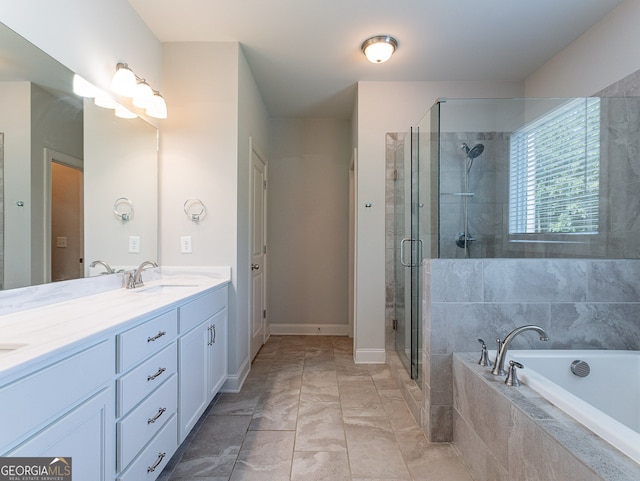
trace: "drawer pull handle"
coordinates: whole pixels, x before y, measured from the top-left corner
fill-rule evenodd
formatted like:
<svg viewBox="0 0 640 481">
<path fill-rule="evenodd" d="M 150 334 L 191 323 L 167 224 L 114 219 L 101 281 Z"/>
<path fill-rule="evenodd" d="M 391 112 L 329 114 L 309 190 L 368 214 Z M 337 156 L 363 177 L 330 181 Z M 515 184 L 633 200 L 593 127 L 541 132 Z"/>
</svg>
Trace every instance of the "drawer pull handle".
<svg viewBox="0 0 640 481">
<path fill-rule="evenodd" d="M 213 335 L 212 344 L 215 344 L 216 340 L 216 326 L 214 323 L 212 326 L 212 331 Z"/>
<path fill-rule="evenodd" d="M 147 473 L 150 473 L 155 471 L 155 470 L 159 465 L 162 461 L 166 455 L 166 452 L 162 452 L 158 454 L 158 457 L 155 463 L 151 466 L 147 468 Z"/>
<path fill-rule="evenodd" d="M 147 342 L 151 342 L 155 341 L 165 335 L 166 335 L 166 332 L 164 331 L 159 331 L 157 335 L 152 337 L 148 337 Z"/>
<path fill-rule="evenodd" d="M 147 381 L 151 381 L 156 379 L 159 376 L 166 371 L 166 368 L 160 367 L 157 372 L 152 375 L 148 375 L 147 377 Z"/>
<path fill-rule="evenodd" d="M 147 423 L 150 424 L 155 423 L 166 410 L 168 408 L 159 408 L 159 409 L 155 416 L 151 418 L 148 419 Z"/>
</svg>

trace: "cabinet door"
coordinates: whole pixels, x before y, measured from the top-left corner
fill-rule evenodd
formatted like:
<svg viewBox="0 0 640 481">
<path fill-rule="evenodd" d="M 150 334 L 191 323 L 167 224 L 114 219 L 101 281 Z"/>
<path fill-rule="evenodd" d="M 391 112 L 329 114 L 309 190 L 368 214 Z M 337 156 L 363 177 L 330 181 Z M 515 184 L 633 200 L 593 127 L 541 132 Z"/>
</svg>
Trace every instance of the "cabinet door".
<svg viewBox="0 0 640 481">
<path fill-rule="evenodd" d="M 220 389 L 226 380 L 227 372 L 227 321 L 228 311 L 225 309 L 213 317 L 210 321 L 210 331 L 209 374 L 209 400 L 211 401 Z"/>
<path fill-rule="evenodd" d="M 115 455 L 114 425 L 113 421 L 114 397 L 112 388 L 106 388 L 42 430 L 6 455 L 13 457 L 48 457 L 71 458 L 72 470 L 72 478 L 77 480 L 110 481 L 114 479 Z"/>
<path fill-rule="evenodd" d="M 208 390 L 208 379 L 209 343 L 210 337 L 209 322 L 205 321 L 179 339 L 178 343 L 179 357 L 179 399 L 178 404 L 179 422 L 178 438 L 181 443 L 193 427 L 209 403 Z"/>
</svg>

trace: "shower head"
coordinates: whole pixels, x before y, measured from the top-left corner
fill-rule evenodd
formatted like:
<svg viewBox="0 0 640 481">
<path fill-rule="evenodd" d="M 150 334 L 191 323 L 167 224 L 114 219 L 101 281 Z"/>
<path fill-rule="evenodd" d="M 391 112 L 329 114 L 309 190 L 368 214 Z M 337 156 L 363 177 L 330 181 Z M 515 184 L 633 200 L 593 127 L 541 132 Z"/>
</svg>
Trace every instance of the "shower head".
<svg viewBox="0 0 640 481">
<path fill-rule="evenodd" d="M 484 149 L 484 145 L 479 143 L 470 148 L 467 143 L 462 143 L 461 146 L 461 150 L 463 150 L 468 158 L 473 159 L 479 156 L 483 153 Z"/>
<path fill-rule="evenodd" d="M 467 156 L 472 159 L 476 158 L 482 154 L 484 150 L 484 145 L 479 143 L 479 144 L 474 145 L 472 148 L 467 151 Z"/>
</svg>

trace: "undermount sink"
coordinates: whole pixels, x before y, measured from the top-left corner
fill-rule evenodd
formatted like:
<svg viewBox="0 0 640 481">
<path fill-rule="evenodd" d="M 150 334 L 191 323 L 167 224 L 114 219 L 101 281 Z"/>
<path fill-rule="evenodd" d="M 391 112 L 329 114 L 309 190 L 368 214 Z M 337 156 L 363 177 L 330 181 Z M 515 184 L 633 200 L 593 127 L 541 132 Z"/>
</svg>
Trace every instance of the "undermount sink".
<svg viewBox="0 0 640 481">
<path fill-rule="evenodd" d="M 182 290 L 186 288 L 191 288 L 198 287 L 200 284 L 186 284 L 178 283 L 174 284 L 166 283 L 145 287 L 133 289 L 134 292 L 141 293 L 165 293 L 174 292 Z"/>
<path fill-rule="evenodd" d="M 0 355 L 6 354 L 14 351 L 18 349 L 26 346 L 28 344 L 20 343 L 0 343 Z"/>
</svg>

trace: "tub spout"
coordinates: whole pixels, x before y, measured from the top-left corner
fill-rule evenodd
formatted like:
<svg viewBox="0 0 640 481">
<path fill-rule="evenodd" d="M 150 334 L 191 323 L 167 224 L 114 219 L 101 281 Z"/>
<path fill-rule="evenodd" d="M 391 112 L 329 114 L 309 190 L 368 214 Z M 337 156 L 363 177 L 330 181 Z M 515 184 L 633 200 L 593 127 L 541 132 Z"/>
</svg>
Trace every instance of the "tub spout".
<svg viewBox="0 0 640 481">
<path fill-rule="evenodd" d="M 541 341 L 548 341 L 549 339 L 548 335 L 541 327 L 533 325 L 525 325 L 515 329 L 508 334 L 503 341 L 498 340 L 498 349 L 494 366 L 491 372 L 494 375 L 505 375 L 504 364 L 506 359 L 506 355 L 511 342 L 518 335 L 523 332 L 531 330 L 536 331 L 539 335 Z"/>
</svg>

